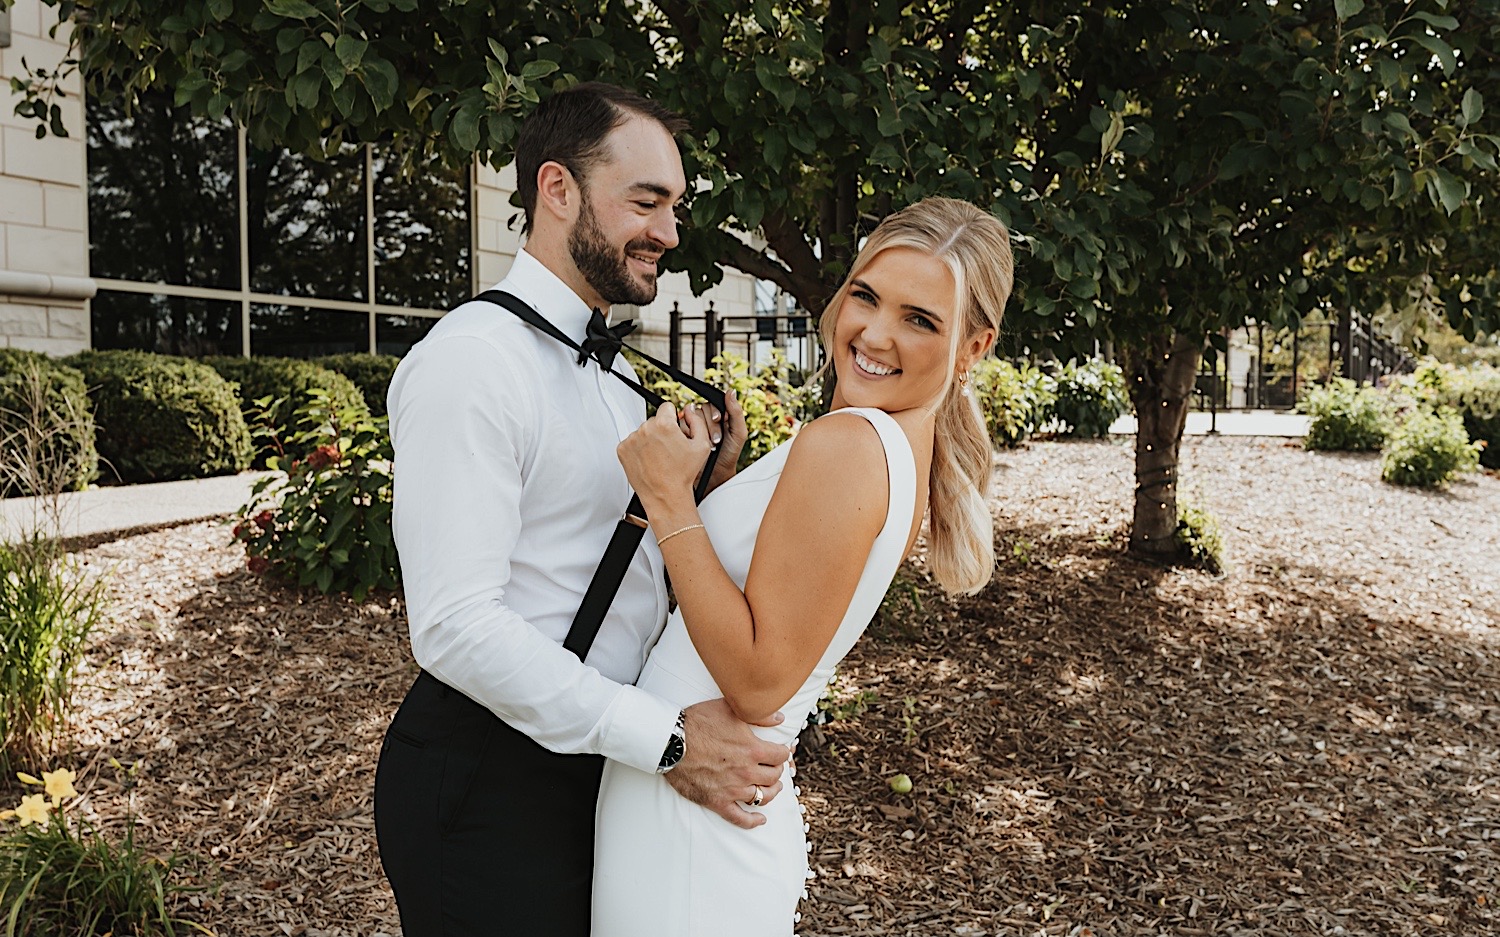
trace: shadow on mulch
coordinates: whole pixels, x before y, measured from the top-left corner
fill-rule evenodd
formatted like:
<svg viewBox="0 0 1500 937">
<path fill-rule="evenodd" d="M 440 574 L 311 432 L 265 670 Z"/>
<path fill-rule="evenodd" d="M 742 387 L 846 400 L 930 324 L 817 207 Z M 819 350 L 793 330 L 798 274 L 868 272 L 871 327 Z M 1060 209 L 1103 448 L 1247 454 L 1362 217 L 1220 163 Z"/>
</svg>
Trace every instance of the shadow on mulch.
<svg viewBox="0 0 1500 937">
<path fill-rule="evenodd" d="M 1213 577 L 1146 566 L 1095 536 L 1054 536 L 1038 525 L 1004 532 L 1000 575 L 984 593 L 939 609 L 928 599 L 928 622 L 919 628 L 877 627 L 844 665 L 844 691 L 877 694 L 868 714 L 828 726 L 798 754 L 804 790 L 812 790 L 814 900 L 804 911 L 804 933 L 1293 934 L 1476 934 L 1500 928 L 1500 848 L 1500 672 L 1495 641 L 1383 619 L 1328 586 L 1329 572 L 1310 565 Z M 896 771 L 911 775 L 917 790 L 897 796 L 884 783 Z"/>
</svg>

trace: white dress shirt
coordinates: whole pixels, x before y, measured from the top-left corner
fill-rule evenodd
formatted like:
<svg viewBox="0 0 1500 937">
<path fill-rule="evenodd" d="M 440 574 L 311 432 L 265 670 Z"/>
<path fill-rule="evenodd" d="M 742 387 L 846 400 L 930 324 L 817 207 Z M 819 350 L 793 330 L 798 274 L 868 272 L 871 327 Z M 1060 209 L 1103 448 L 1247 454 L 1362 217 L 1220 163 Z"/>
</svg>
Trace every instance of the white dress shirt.
<svg viewBox="0 0 1500 937">
<path fill-rule="evenodd" d="M 444 316 L 401 362 L 391 383 L 388 402 L 395 453 L 394 532 L 400 556 L 413 652 L 420 666 L 553 752 L 596 753 L 647 772 L 656 769 L 676 719 L 678 709 L 632 686 L 664 623 L 667 605 L 661 554 L 651 537 L 643 538 L 585 664 L 561 645 L 631 493 L 615 448 L 645 417 L 644 401 L 592 360 L 579 368 L 574 350 L 530 327 L 505 308 L 472 301 Z M 560 279 L 523 249 L 499 287 L 525 300 L 566 334 L 581 342 L 592 310 Z M 634 375 L 624 356 L 616 356 L 614 370 Z"/>
</svg>

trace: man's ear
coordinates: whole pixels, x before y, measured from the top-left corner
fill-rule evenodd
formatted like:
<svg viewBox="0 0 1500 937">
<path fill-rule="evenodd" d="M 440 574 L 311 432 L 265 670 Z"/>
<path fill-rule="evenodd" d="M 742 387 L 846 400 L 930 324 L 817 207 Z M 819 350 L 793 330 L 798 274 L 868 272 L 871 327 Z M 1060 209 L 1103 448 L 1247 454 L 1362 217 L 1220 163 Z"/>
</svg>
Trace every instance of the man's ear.
<svg viewBox="0 0 1500 937">
<path fill-rule="evenodd" d="M 581 201 L 581 191 L 574 176 L 565 166 L 555 161 L 546 161 L 539 167 L 537 175 L 537 213 L 551 216 L 569 227 L 576 218 Z"/>
</svg>

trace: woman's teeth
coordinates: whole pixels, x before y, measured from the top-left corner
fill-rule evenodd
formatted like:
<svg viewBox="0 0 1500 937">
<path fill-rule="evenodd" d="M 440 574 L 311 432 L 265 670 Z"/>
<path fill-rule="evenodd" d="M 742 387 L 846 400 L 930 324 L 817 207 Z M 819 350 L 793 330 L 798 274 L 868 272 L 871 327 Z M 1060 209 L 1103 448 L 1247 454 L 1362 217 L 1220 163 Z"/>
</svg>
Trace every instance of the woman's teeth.
<svg viewBox="0 0 1500 937">
<path fill-rule="evenodd" d="M 862 354 L 858 349 L 854 349 L 855 360 L 858 368 L 874 375 L 885 376 L 898 373 L 899 369 L 887 367 Z"/>
</svg>

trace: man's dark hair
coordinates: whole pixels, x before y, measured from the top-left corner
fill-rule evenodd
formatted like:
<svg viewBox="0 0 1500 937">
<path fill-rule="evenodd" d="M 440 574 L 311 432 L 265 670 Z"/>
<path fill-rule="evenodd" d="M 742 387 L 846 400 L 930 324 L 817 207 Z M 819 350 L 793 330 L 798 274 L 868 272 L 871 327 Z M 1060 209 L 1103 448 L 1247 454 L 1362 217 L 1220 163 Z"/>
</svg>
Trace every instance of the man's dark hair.
<svg viewBox="0 0 1500 937">
<path fill-rule="evenodd" d="M 688 128 L 687 122 L 676 114 L 634 92 L 607 83 L 587 82 L 555 94 L 540 104 L 521 125 L 516 148 L 517 185 L 525 215 L 523 233 L 529 233 L 534 216 L 537 198 L 537 173 L 544 163 L 554 161 L 566 167 L 582 187 L 586 187 L 587 174 L 602 154 L 607 135 L 634 115 L 657 121 L 674 137 Z"/>
</svg>

